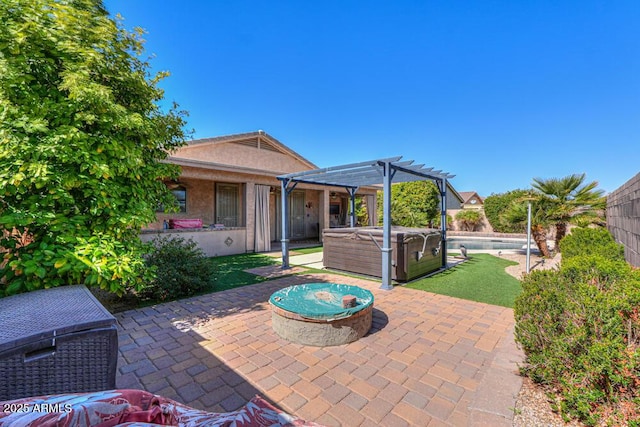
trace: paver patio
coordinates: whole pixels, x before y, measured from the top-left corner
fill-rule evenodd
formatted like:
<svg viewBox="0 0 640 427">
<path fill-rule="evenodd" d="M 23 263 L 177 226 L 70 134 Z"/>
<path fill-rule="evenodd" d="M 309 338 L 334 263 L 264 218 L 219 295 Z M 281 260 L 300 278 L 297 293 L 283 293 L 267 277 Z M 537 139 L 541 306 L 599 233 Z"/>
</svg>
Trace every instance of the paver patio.
<svg viewBox="0 0 640 427">
<path fill-rule="evenodd" d="M 511 426 L 516 397 L 522 383 L 516 367 L 524 358 L 513 342 L 514 312 L 507 308 L 472 302 L 401 287 L 388 291 L 380 290 L 377 282 L 328 274 L 308 274 L 287 277 L 258 284 L 118 314 L 120 352 L 117 383 L 118 388 L 139 388 L 174 399 L 197 408 L 218 412 L 236 410 L 257 393 L 284 410 L 306 419 L 330 426 Z M 272 331 L 268 298 L 274 291 L 293 284 L 335 281 L 360 286 L 372 291 L 375 297 L 373 327 L 369 334 L 356 342 L 341 346 L 320 348 L 304 346 L 283 340 Z"/>
</svg>

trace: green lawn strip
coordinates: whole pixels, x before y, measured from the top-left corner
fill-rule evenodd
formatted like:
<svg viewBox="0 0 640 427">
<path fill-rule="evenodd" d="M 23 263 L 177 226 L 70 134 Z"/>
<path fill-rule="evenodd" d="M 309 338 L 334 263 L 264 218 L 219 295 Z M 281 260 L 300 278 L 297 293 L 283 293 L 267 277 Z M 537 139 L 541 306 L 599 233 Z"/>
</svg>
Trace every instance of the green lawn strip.
<svg viewBox="0 0 640 427">
<path fill-rule="evenodd" d="M 521 285 L 517 279 L 505 272 L 506 267 L 517 263 L 490 255 L 482 253 L 478 254 L 472 254 L 468 260 L 446 271 L 433 276 L 417 280 L 406 285 L 407 287 L 468 300 L 512 308 L 516 297 L 521 293 Z"/>
<path fill-rule="evenodd" d="M 507 307 L 512 307 L 516 297 L 521 291 L 520 282 L 505 272 L 505 267 L 516 263 L 486 254 L 473 254 L 467 261 L 451 269 L 427 278 L 417 280 L 406 285 L 407 287 L 474 301 Z M 214 264 L 216 272 L 215 287 L 200 294 L 226 290 L 267 281 L 272 279 L 244 272 L 248 269 L 279 264 L 277 260 L 272 257 L 262 254 L 241 254 L 208 258 Z M 361 278 L 375 281 L 380 279 L 330 270 L 323 270 L 304 267 L 305 271 L 296 274 L 300 275 L 309 274 L 331 274 L 336 276 L 335 283 L 340 283 L 340 276 Z M 168 301 L 141 301 L 133 299 L 121 307 L 109 307 L 115 312 L 133 308 L 137 308 Z"/>
<path fill-rule="evenodd" d="M 244 254 L 212 257 L 208 259 L 215 266 L 215 282 L 214 286 L 192 296 L 196 296 L 263 282 L 271 279 L 246 272 L 243 270 L 278 264 L 275 258 L 262 254 L 255 254 Z M 161 303 L 169 302 L 169 300 L 160 301 L 150 300 L 141 300 L 131 293 L 126 293 L 120 297 L 114 294 L 98 289 L 91 288 L 92 292 L 109 311 L 113 313 L 150 306 Z"/>
<path fill-rule="evenodd" d="M 239 255 L 220 256 L 210 258 L 210 262 L 214 264 L 216 275 L 215 287 L 210 292 L 221 291 L 252 284 L 263 282 L 269 280 L 268 278 L 245 272 L 244 270 L 260 267 L 279 264 L 274 258 L 263 254 L 241 254 Z"/>
</svg>

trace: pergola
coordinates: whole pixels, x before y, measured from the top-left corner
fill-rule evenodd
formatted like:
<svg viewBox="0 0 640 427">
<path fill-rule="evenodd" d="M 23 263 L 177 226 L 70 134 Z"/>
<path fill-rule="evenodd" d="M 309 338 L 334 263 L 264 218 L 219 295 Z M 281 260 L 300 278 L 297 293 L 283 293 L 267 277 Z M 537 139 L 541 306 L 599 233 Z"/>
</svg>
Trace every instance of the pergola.
<svg viewBox="0 0 640 427">
<path fill-rule="evenodd" d="M 447 180 L 456 176 L 431 168 L 425 168 L 423 164 L 414 165 L 414 160 L 401 161 L 402 156 L 369 161 L 281 175 L 277 177 L 281 182 L 282 194 L 282 269 L 289 269 L 289 219 L 288 196 L 299 183 L 304 183 L 345 188 L 350 197 L 350 226 L 355 227 L 355 196 L 359 187 L 383 185 L 383 238 L 381 250 L 382 258 L 382 289 L 392 290 L 391 205 L 391 182 L 403 182 L 427 180 L 431 180 L 435 182 L 440 192 L 442 249 L 441 253 L 444 267 L 447 261 L 446 238 L 446 204 Z"/>
</svg>

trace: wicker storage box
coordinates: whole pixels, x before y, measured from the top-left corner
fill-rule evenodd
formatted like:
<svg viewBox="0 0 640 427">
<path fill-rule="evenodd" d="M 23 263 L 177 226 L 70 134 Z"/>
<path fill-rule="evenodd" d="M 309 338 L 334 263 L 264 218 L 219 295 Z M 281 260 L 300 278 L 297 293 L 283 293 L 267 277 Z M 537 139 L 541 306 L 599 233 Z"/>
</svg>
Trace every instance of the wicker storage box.
<svg viewBox="0 0 640 427">
<path fill-rule="evenodd" d="M 118 352 L 116 320 L 84 286 L 66 286 L 16 295 L 0 299 L 0 401 L 26 397 L 61 393 L 97 391 L 115 388 L 115 379 Z"/>
</svg>

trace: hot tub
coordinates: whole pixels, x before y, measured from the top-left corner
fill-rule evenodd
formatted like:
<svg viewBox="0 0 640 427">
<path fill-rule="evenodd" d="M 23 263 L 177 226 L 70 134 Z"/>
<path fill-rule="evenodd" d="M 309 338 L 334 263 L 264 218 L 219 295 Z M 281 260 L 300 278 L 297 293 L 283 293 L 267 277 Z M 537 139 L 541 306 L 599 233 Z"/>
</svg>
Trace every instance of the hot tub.
<svg viewBox="0 0 640 427">
<path fill-rule="evenodd" d="M 381 278 L 382 272 L 381 250 L 383 234 L 382 227 L 356 227 L 354 228 L 333 228 L 323 230 L 323 257 L 324 267 L 358 273 Z M 391 234 L 392 262 L 392 279 L 399 281 L 408 281 L 435 271 L 443 267 L 441 248 L 441 230 L 398 227 L 392 227 Z"/>
<path fill-rule="evenodd" d="M 291 286 L 280 290 L 272 294 L 269 301 L 272 307 L 272 328 L 283 339 L 300 344 L 314 346 L 332 346 L 345 344 L 356 340 L 364 336 L 371 329 L 374 296 L 370 291 L 356 286 L 331 283 L 313 283 Z M 351 306 L 343 307 L 343 299 L 354 302 Z"/>
</svg>

